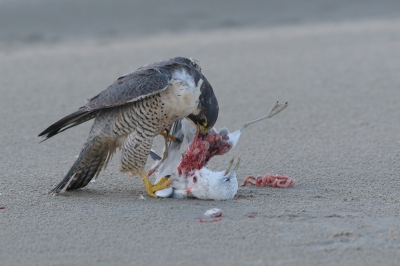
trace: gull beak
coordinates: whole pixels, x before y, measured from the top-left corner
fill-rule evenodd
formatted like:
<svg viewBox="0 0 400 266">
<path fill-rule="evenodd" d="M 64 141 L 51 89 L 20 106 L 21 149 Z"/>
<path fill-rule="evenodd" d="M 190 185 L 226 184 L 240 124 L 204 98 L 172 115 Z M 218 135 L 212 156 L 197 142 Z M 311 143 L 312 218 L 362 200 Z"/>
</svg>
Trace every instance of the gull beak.
<svg viewBox="0 0 400 266">
<path fill-rule="evenodd" d="M 184 194 L 188 195 L 186 196 L 189 197 L 194 197 L 194 195 L 192 193 L 192 188 L 191 188 L 184 190 Z"/>
</svg>

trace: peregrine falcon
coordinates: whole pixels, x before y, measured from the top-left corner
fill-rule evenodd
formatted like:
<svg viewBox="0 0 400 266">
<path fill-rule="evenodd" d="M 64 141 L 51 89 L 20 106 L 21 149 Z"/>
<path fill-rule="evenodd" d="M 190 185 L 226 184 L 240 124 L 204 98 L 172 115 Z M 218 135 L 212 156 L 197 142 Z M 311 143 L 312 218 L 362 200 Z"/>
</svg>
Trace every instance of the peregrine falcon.
<svg viewBox="0 0 400 266">
<path fill-rule="evenodd" d="M 201 67 L 197 60 L 189 58 L 176 57 L 170 59 L 145 65 L 137 70 L 119 78 L 104 90 L 89 100 L 84 106 L 45 129 L 39 136 L 47 139 L 65 130 L 95 118 L 87 140 L 84 144 L 76 161 L 63 179 L 50 193 L 57 194 L 68 184 L 66 190 L 72 190 L 84 187 L 104 169 L 118 147 L 122 151 L 120 171 L 128 173 L 132 176 L 141 176 L 149 196 L 157 197 L 154 192 L 165 188 L 173 181 L 165 177 L 153 185 L 150 181 L 145 171 L 146 162 L 155 136 L 160 134 L 166 137 L 173 137 L 164 132 L 179 118 L 186 117 L 195 125 L 198 132 L 205 135 L 214 125 L 217 119 L 219 110 L 218 102 L 211 86 L 201 72 Z"/>
</svg>

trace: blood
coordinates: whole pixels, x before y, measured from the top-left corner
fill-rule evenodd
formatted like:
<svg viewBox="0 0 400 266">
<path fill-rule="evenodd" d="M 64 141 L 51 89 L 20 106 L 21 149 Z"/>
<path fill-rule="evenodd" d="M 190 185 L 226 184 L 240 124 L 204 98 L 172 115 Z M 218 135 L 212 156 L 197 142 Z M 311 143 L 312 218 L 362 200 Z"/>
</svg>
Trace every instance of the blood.
<svg viewBox="0 0 400 266">
<path fill-rule="evenodd" d="M 184 156 L 178 168 L 178 172 L 181 176 L 182 174 L 189 176 L 192 171 L 199 170 L 205 166 L 214 155 L 222 155 L 228 152 L 232 148 L 233 144 L 228 135 L 223 135 L 212 129 L 206 136 L 202 136 L 197 132 L 193 141 Z M 261 176 L 253 177 L 255 176 L 248 176 L 244 181 L 243 186 L 249 184 L 257 186 L 267 186 L 277 188 L 286 188 L 294 186 L 296 184 L 296 180 L 289 178 L 291 177 L 269 174 L 263 177 Z"/>
<path fill-rule="evenodd" d="M 232 147 L 232 142 L 230 141 L 228 136 L 224 136 L 213 130 L 203 137 L 196 133 L 194 139 L 189 148 L 178 167 L 178 174 L 187 174 L 192 171 L 199 170 L 205 166 L 214 155 L 222 155 L 228 152 Z"/>
<path fill-rule="evenodd" d="M 256 217 L 258 214 L 258 212 L 252 212 L 248 213 L 246 217 L 249 218 L 256 218 Z"/>
<path fill-rule="evenodd" d="M 220 211 L 215 213 L 214 213 L 209 216 L 213 218 L 218 217 L 222 217 L 222 212 Z"/>
<path fill-rule="evenodd" d="M 199 219 L 198 221 L 199 223 L 210 222 L 217 222 L 222 220 L 222 218 L 220 217 L 218 218 L 216 218 L 211 220 Z"/>
</svg>

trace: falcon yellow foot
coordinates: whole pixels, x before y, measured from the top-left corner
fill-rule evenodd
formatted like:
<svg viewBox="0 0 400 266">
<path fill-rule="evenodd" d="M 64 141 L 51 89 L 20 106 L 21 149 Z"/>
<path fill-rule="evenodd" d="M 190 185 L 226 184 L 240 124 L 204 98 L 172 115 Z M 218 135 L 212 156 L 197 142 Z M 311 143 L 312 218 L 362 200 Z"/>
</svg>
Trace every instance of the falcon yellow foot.
<svg viewBox="0 0 400 266">
<path fill-rule="evenodd" d="M 166 132 L 164 131 L 158 134 L 162 135 L 165 139 L 169 139 L 174 142 L 180 142 L 180 140 L 174 136 L 169 134 L 169 132 Z"/>
<path fill-rule="evenodd" d="M 166 177 L 162 177 L 157 183 L 153 184 L 150 181 L 145 173 L 140 175 L 144 184 L 145 184 L 147 194 L 152 197 L 157 198 L 157 195 L 153 192 L 167 188 L 172 182 L 172 179 Z"/>
</svg>

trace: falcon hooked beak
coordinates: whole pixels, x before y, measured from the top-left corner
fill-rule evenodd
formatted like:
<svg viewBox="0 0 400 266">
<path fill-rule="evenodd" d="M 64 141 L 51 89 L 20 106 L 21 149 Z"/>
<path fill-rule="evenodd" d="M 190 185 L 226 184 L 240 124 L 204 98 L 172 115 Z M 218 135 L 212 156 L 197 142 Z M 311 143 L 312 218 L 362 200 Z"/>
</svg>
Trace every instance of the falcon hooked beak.
<svg viewBox="0 0 400 266">
<path fill-rule="evenodd" d="M 207 81 L 203 75 L 204 81 L 202 84 L 200 89 L 201 93 L 199 97 L 198 104 L 195 111 L 191 114 L 186 117 L 191 120 L 195 124 L 197 131 L 201 136 L 205 136 L 214 125 L 217 120 L 219 111 L 219 107 L 217 99 L 214 93 L 213 89 L 208 81 Z"/>
</svg>

